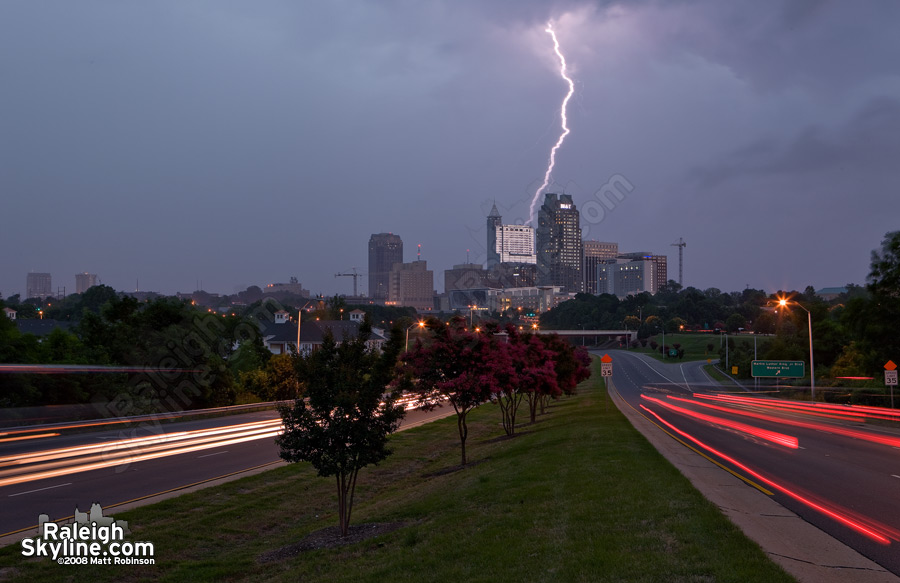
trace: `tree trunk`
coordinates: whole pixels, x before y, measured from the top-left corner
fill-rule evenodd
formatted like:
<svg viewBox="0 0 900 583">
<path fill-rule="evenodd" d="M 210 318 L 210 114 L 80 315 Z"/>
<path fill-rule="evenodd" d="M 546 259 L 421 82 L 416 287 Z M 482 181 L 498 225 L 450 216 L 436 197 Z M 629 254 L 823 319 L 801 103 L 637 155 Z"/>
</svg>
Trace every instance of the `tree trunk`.
<svg viewBox="0 0 900 583">
<path fill-rule="evenodd" d="M 528 398 L 530 417 L 530 421 L 533 425 L 536 421 L 537 406 L 541 399 L 541 396 L 534 392 L 530 392 L 527 394 Z"/>
<path fill-rule="evenodd" d="M 346 504 L 346 488 L 345 490 L 346 476 L 342 473 L 337 473 L 336 478 L 338 493 L 339 519 L 339 528 L 342 537 L 347 535 Z"/>
<path fill-rule="evenodd" d="M 460 412 L 458 409 L 457 413 L 458 417 L 458 428 L 461 445 L 461 465 L 466 466 L 466 451 L 465 444 L 467 436 L 467 432 L 466 417 L 467 411 Z"/>
</svg>

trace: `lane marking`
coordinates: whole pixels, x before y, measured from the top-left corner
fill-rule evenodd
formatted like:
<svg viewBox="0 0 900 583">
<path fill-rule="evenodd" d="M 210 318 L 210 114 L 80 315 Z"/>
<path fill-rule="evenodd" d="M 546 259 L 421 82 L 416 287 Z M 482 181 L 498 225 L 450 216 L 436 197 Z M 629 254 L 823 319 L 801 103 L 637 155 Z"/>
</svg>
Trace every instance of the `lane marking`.
<svg viewBox="0 0 900 583">
<path fill-rule="evenodd" d="M 61 484 L 33 490 L 22 492 L 17 493 L 8 495 L 8 497 L 13 497 L 42 491 L 70 485 L 73 483 L 69 483 Z"/>
<path fill-rule="evenodd" d="M 228 453 L 228 449 L 224 451 L 202 455 L 197 457 L 197 459 L 218 455 L 226 453 Z"/>
</svg>

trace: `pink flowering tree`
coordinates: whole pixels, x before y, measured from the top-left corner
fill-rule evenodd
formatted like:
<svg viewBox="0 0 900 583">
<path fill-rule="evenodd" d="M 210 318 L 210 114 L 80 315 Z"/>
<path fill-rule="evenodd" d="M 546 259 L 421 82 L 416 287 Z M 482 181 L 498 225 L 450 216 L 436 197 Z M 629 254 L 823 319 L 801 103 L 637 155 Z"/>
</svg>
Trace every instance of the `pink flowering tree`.
<svg viewBox="0 0 900 583">
<path fill-rule="evenodd" d="M 428 411 L 449 403 L 456 413 L 461 449 L 461 464 L 466 465 L 467 415 L 479 405 L 490 400 L 492 394 L 498 392 L 498 385 L 496 344 L 485 334 L 476 334 L 466 330 L 465 319 L 458 317 L 453 319 L 446 325 L 437 320 L 431 320 L 425 325 L 434 332 L 426 345 L 418 340 L 413 348 L 402 355 L 399 373 L 394 382 L 394 386 L 413 394 L 419 409 Z"/>
</svg>

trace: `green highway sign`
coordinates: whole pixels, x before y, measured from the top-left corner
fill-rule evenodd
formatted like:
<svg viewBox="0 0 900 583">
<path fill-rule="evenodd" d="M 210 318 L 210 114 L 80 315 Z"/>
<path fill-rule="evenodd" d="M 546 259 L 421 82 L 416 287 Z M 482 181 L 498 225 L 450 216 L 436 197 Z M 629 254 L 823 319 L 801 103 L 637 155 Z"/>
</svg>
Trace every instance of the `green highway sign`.
<svg viewBox="0 0 900 583">
<path fill-rule="evenodd" d="M 806 364 L 802 361 L 755 360 L 751 364 L 751 375 L 755 378 L 759 377 L 776 378 L 803 378 Z"/>
</svg>

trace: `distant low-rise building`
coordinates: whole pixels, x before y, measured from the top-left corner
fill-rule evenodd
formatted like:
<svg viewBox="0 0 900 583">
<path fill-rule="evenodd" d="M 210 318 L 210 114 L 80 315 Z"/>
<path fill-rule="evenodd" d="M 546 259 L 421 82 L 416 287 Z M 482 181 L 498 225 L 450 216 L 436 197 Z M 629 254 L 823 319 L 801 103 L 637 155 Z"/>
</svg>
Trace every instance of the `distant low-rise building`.
<svg viewBox="0 0 900 583">
<path fill-rule="evenodd" d="M 299 350 L 300 354 L 308 354 L 320 347 L 324 340 L 326 334 L 329 330 L 338 344 L 349 338 L 356 338 L 359 334 L 361 320 L 323 320 L 303 321 L 300 327 Z M 297 324 L 286 311 L 279 311 L 274 314 L 274 321 L 261 325 L 261 334 L 264 346 L 274 354 L 288 353 L 297 350 Z M 386 339 L 380 330 L 373 329 L 367 344 L 370 349 L 380 350 Z"/>
<path fill-rule="evenodd" d="M 845 294 L 849 291 L 847 287 L 827 287 L 816 291 L 816 295 L 826 301 L 831 301 L 836 299 L 843 294 Z"/>
<path fill-rule="evenodd" d="M 16 320 L 17 311 L 13 309 L 8 307 L 4 307 L 3 310 L 5 316 L 10 320 Z"/>
<path fill-rule="evenodd" d="M 449 310 L 464 313 L 473 312 L 503 312 L 511 309 L 529 312 L 544 312 L 563 302 L 573 298 L 575 294 L 562 291 L 561 286 L 532 286 L 530 287 L 506 288 L 501 289 L 493 288 L 462 290 L 454 290 L 447 292 Z"/>
<path fill-rule="evenodd" d="M 310 291 L 303 288 L 303 287 L 296 277 L 291 277 L 288 283 L 277 283 L 269 284 L 262 290 L 264 294 L 274 295 L 285 294 L 295 295 L 305 298 L 310 298 Z"/>
</svg>

